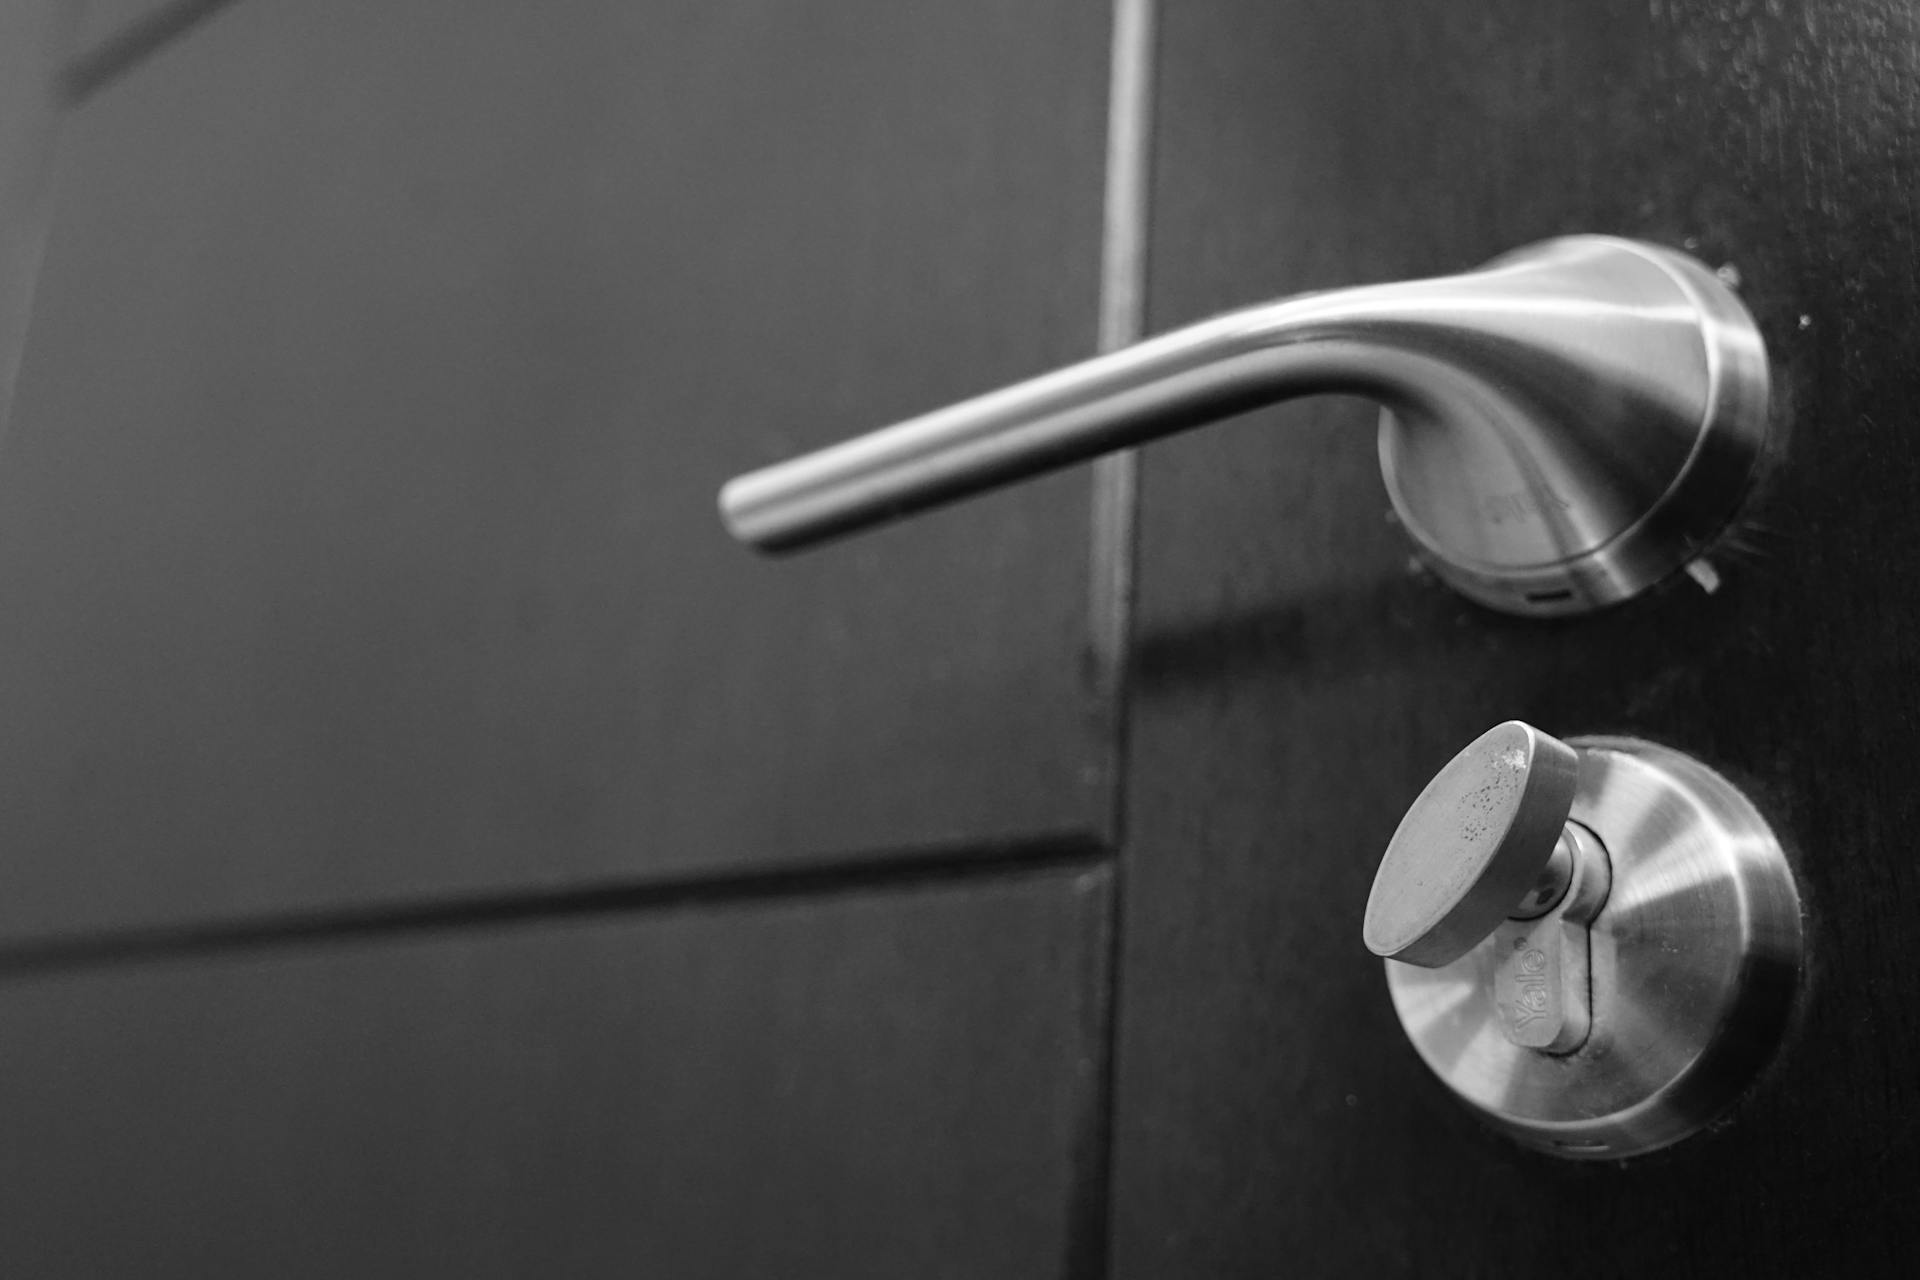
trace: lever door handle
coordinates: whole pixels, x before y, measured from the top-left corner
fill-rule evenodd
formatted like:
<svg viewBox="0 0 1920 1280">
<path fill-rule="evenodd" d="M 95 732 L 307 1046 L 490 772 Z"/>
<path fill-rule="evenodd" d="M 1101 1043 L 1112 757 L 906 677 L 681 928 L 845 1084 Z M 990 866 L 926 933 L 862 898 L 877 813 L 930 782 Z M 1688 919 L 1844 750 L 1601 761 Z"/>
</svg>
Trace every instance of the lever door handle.
<svg viewBox="0 0 1920 1280">
<path fill-rule="evenodd" d="M 720 493 L 722 515 L 733 536 L 767 551 L 793 549 L 1267 404 L 1314 393 L 1359 393 L 1383 404 L 1378 442 L 1388 491 L 1405 527 L 1443 578 L 1483 604 L 1522 614 L 1572 613 L 1625 599 L 1689 561 L 1725 523 L 1746 487 L 1766 434 L 1769 378 L 1765 350 L 1751 316 L 1729 288 L 1692 257 L 1648 244 L 1596 235 L 1539 242 L 1462 275 L 1309 294 L 1244 308 L 731 480 Z"/>
</svg>

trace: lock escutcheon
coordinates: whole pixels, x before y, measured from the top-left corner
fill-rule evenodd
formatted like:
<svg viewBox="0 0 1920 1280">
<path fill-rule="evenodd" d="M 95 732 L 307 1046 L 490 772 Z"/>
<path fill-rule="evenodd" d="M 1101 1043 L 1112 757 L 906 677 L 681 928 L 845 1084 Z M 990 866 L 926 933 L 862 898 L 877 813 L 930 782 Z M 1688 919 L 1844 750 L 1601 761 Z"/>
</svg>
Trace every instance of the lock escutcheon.
<svg viewBox="0 0 1920 1280">
<path fill-rule="evenodd" d="M 1588 929 L 1610 892 L 1611 868 L 1604 845 L 1592 832 L 1569 820 L 1577 783 L 1578 751 L 1520 721 L 1508 721 L 1481 735 L 1438 773 L 1405 814 L 1382 860 L 1368 903 L 1363 933 L 1370 950 L 1389 959 L 1433 969 L 1451 964 L 1488 939 L 1493 939 L 1493 1000 L 1504 1035 L 1517 1046 L 1553 1053 L 1568 1053 L 1584 1042 L 1591 1024 L 1590 945 Z"/>
<path fill-rule="evenodd" d="M 1761 815 L 1725 777 L 1677 751 L 1635 739 L 1592 737 L 1560 742 L 1515 721 L 1485 734 L 1437 775 L 1397 831 L 1368 906 L 1367 943 L 1388 956 L 1385 975 L 1401 1024 L 1429 1069 L 1484 1117 L 1531 1147 L 1574 1158 L 1619 1158 L 1666 1146 L 1707 1125 L 1747 1089 L 1785 1032 L 1803 965 L 1799 896 L 1783 850 Z M 1567 887 L 1544 912 L 1526 919 L 1555 888 L 1552 864 L 1564 849 Z M 1488 928 L 1485 901 L 1501 895 L 1512 906 Z M 1558 768 L 1571 757 L 1575 767 L 1569 793 Z"/>
</svg>

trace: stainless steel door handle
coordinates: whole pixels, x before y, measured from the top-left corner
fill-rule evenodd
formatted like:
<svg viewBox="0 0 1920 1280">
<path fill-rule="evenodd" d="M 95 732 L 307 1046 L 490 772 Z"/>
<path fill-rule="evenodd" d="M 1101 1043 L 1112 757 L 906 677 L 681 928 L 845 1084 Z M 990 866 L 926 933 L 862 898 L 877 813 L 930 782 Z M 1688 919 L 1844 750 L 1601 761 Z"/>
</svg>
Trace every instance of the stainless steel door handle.
<svg viewBox="0 0 1920 1280">
<path fill-rule="evenodd" d="M 1769 382 L 1765 350 L 1752 319 L 1732 291 L 1697 261 L 1675 251 L 1624 239 L 1581 235 L 1534 244 L 1463 275 L 1310 294 L 1247 308 L 733 479 L 721 490 L 721 513 L 735 537 L 766 550 L 793 549 L 1259 406 L 1313 393 L 1359 393 L 1381 402 L 1380 451 L 1387 488 L 1405 526 L 1440 574 L 1469 597 L 1523 615 L 1579 612 L 1625 599 L 1687 562 L 1723 526 L 1745 489 L 1766 433 Z"/>
<path fill-rule="evenodd" d="M 1711 1122 L 1748 1087 L 1785 1031 L 1803 962 L 1799 894 L 1782 848 L 1763 818 L 1729 781 L 1679 752 L 1632 738 L 1577 738 L 1564 743 L 1516 720 L 1484 733 L 1443 768 L 1409 808 L 1383 857 L 1367 907 L 1363 935 L 1369 949 L 1385 958 L 1389 989 L 1407 1036 L 1436 1075 L 1485 1117 L 1531 1146 L 1577 1158 L 1620 1158 L 1672 1143 Z"/>
</svg>

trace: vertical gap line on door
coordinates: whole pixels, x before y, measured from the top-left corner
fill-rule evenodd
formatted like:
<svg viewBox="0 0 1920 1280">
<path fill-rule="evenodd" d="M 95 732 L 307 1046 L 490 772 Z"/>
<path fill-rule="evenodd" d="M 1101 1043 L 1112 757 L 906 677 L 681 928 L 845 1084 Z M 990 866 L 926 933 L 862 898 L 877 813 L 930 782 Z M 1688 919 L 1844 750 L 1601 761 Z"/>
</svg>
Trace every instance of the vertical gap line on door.
<svg viewBox="0 0 1920 1280">
<path fill-rule="evenodd" d="M 1156 11 L 1156 0 L 1114 0 L 1110 49 L 1109 98 L 1098 312 L 1098 346 L 1103 353 L 1137 342 L 1144 334 Z M 1090 644 L 1105 751 L 1105 844 L 1118 856 L 1124 841 L 1127 782 L 1130 664 L 1139 481 L 1137 453 L 1128 451 L 1098 460 L 1093 469 L 1090 570 Z M 1076 1141 L 1076 1177 L 1063 1274 L 1081 1280 L 1105 1277 L 1110 1269 L 1112 1167 L 1124 877 L 1122 859 L 1116 855 L 1109 872 L 1104 965 L 1094 993 L 1095 1060 Z"/>
<path fill-rule="evenodd" d="M 59 68 L 79 29 L 79 6 L 63 0 L 16 0 L 0 13 L 0 434 L 4 433 L 31 323 L 37 281 L 51 223 L 56 177 L 57 136 L 64 117 Z"/>
<path fill-rule="evenodd" d="M 1097 331 L 1098 350 L 1109 352 L 1139 341 L 1144 330 L 1152 65 L 1156 0 L 1114 0 Z M 1135 549 L 1135 516 L 1138 488 L 1137 454 L 1130 450 L 1097 460 L 1093 469 L 1090 571 L 1090 646 L 1106 749 L 1104 830 L 1110 844 L 1117 846 L 1122 836 L 1127 692 Z"/>
</svg>

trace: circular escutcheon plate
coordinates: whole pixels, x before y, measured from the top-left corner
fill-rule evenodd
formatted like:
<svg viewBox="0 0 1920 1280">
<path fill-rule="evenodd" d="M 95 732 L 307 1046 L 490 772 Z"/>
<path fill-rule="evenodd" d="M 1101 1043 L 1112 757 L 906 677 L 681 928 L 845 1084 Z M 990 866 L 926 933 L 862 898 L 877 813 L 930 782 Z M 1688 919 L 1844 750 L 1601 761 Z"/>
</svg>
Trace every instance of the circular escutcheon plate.
<svg viewBox="0 0 1920 1280">
<path fill-rule="evenodd" d="M 1707 1125 L 1749 1087 L 1782 1038 L 1799 985 L 1804 941 L 1799 898 L 1784 852 L 1763 818 L 1729 781 L 1682 753 L 1632 738 L 1571 738 L 1581 755 L 1572 816 L 1605 844 L 1612 866 L 1612 889 L 1590 929 L 1592 1030 L 1578 1050 L 1560 1056 L 1509 1043 L 1493 1000 L 1494 938 L 1440 970 L 1387 961 L 1387 981 L 1400 1019 L 1421 1058 L 1449 1087 L 1494 1123 L 1528 1145 L 1567 1158 L 1616 1159 L 1664 1147 Z"/>
<path fill-rule="evenodd" d="M 1724 526 L 1748 487 L 1764 447 L 1770 411 L 1770 368 L 1758 327 L 1741 301 L 1713 271 L 1684 253 L 1611 237 L 1573 236 L 1528 246 L 1487 265 L 1492 278 L 1518 271 L 1559 297 L 1584 299 L 1580 307 L 1527 312 L 1537 356 L 1506 389 L 1516 404 L 1531 405 L 1517 425 L 1499 413 L 1407 417 L 1390 407 L 1380 418 L 1379 446 L 1386 486 L 1397 515 L 1436 573 L 1466 595 L 1500 611 L 1539 616 L 1576 614 L 1620 602 L 1660 581 L 1699 555 Z"/>
</svg>

